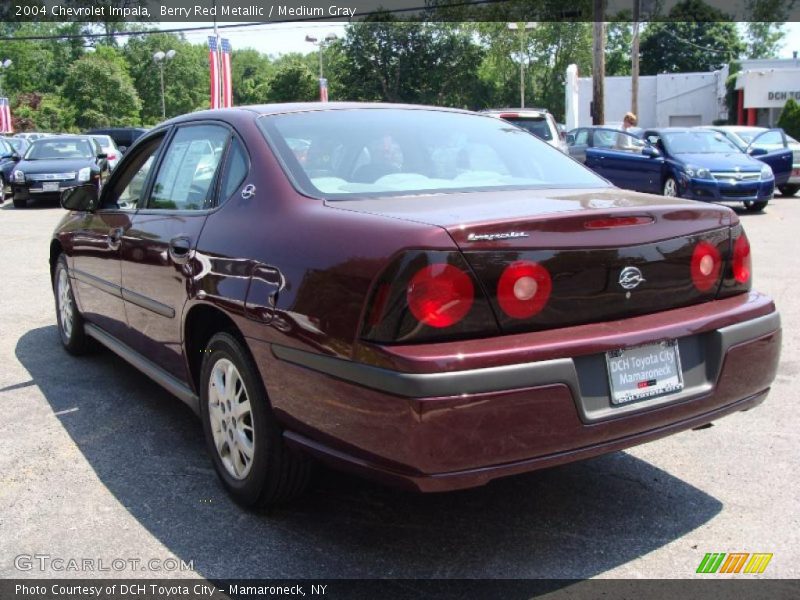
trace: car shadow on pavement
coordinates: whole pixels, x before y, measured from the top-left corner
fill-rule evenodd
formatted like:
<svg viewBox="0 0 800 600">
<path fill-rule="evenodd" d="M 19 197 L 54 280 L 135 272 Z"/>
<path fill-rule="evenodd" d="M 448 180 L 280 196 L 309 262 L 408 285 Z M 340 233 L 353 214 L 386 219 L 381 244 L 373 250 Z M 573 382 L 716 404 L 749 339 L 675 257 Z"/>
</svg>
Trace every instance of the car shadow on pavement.
<svg viewBox="0 0 800 600">
<path fill-rule="evenodd" d="M 595 576 L 669 544 L 712 519 L 723 507 L 718 500 L 651 464 L 621 452 L 583 462 L 493 482 L 484 488 L 445 494 L 421 495 L 399 491 L 324 469 L 311 492 L 290 505 L 267 514 L 253 514 L 232 503 L 218 482 L 205 452 L 200 423 L 190 409 L 107 350 L 78 359 L 62 350 L 55 325 L 27 331 L 16 344 L 16 354 L 101 482 L 128 512 L 177 558 L 193 562 L 196 573 L 208 578 L 300 577 L 373 578 L 582 578 Z"/>
</svg>

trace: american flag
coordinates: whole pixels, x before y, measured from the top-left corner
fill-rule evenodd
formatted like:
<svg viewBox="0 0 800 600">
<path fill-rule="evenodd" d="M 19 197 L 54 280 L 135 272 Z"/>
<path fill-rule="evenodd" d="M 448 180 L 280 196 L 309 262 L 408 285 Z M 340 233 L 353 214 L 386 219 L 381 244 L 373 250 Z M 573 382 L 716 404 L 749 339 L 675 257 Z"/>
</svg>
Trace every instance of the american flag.
<svg viewBox="0 0 800 600">
<path fill-rule="evenodd" d="M 222 92 L 222 107 L 232 107 L 231 61 L 231 55 L 232 49 L 229 40 L 223 38 L 221 41 L 221 47 L 222 51 L 221 58 L 221 70 Z"/>
<path fill-rule="evenodd" d="M 327 78 L 319 78 L 320 88 L 320 102 L 328 102 L 328 93 Z"/>
<path fill-rule="evenodd" d="M 209 52 L 210 82 L 210 108 L 215 109 L 220 108 L 219 81 L 219 66 L 217 52 L 217 40 L 216 36 L 208 36 Z"/>
<path fill-rule="evenodd" d="M 13 133 L 13 128 L 10 110 L 9 99 L 4 97 L 0 99 L 0 133 Z"/>
</svg>

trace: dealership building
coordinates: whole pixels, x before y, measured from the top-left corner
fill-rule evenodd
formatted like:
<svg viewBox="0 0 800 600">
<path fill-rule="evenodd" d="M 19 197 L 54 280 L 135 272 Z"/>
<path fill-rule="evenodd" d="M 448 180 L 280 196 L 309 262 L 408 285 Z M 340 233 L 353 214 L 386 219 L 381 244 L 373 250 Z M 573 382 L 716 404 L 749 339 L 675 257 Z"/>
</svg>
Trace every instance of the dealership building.
<svg viewBox="0 0 800 600">
<path fill-rule="evenodd" d="M 729 119 L 726 84 L 729 74 L 726 67 L 715 72 L 666 74 L 639 77 L 638 114 L 640 127 L 658 127 L 709 125 L 716 121 Z M 787 100 L 791 97 L 800 102 L 800 60 L 784 59 L 744 60 L 741 64 L 741 71 L 737 74 L 735 87 L 737 112 L 734 116 L 738 124 L 774 127 Z M 592 124 L 592 78 L 577 77 L 577 69 L 572 65 L 567 71 L 566 100 L 566 124 L 568 129 Z M 620 124 L 625 113 L 631 108 L 631 76 L 605 78 L 604 114 L 608 124 Z"/>
</svg>

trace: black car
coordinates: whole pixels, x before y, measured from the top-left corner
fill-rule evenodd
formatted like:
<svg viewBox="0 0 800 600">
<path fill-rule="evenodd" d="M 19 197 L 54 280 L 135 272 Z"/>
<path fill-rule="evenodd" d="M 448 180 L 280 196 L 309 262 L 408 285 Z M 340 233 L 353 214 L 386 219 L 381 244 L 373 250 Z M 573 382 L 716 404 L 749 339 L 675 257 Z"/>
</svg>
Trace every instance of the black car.
<svg viewBox="0 0 800 600">
<path fill-rule="evenodd" d="M 45 198 L 57 201 L 62 191 L 76 186 L 94 183 L 99 189 L 108 177 L 109 169 L 106 157 L 98 143 L 94 139 L 80 136 L 59 136 L 39 139 L 33 142 L 12 170 L 11 183 L 14 207 L 25 208 L 31 198 Z"/>
<path fill-rule="evenodd" d="M 108 135 L 114 142 L 122 153 L 123 153 L 141 136 L 149 129 L 133 127 L 118 127 L 114 128 L 94 129 L 86 132 L 86 135 Z"/>
<path fill-rule="evenodd" d="M 0 203 L 4 202 L 6 194 L 9 190 L 8 185 L 11 173 L 16 162 L 15 157 L 19 156 L 13 145 L 9 143 L 8 138 L 0 138 Z"/>
</svg>

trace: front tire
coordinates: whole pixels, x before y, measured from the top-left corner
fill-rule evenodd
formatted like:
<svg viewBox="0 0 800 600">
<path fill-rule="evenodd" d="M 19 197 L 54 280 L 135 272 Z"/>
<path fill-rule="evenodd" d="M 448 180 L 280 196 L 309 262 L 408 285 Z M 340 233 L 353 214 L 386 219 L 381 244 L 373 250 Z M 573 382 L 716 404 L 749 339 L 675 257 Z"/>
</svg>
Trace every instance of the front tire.
<svg viewBox="0 0 800 600">
<path fill-rule="evenodd" d="M 230 333 L 224 332 L 213 336 L 205 349 L 200 378 L 201 412 L 207 447 L 216 471 L 228 493 L 240 504 L 252 508 L 262 508 L 286 502 L 297 496 L 306 488 L 310 478 L 310 459 L 285 445 L 281 430 L 270 408 L 264 386 L 257 369 L 246 347 Z"/>
<path fill-rule="evenodd" d="M 83 317 L 78 310 L 74 298 L 65 255 L 61 254 L 58 259 L 54 274 L 53 288 L 55 296 L 57 323 L 60 336 L 64 348 L 73 355 L 85 354 L 90 347 L 91 341 L 85 332 Z"/>
<path fill-rule="evenodd" d="M 744 205 L 747 211 L 752 212 L 762 212 L 766 207 L 769 201 L 745 201 Z"/>
<path fill-rule="evenodd" d="M 800 185 L 791 185 L 787 184 L 779 187 L 779 191 L 780 191 L 782 195 L 787 197 L 794 196 L 800 189 Z"/>
<path fill-rule="evenodd" d="M 27 208 L 28 206 L 28 200 L 24 198 L 19 198 L 15 196 L 13 199 L 13 203 L 14 207 L 18 209 L 23 208 Z"/>
<path fill-rule="evenodd" d="M 663 195 L 669 197 L 679 197 L 678 189 L 676 180 L 672 177 L 668 177 L 664 182 L 663 189 Z"/>
</svg>

